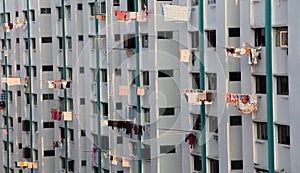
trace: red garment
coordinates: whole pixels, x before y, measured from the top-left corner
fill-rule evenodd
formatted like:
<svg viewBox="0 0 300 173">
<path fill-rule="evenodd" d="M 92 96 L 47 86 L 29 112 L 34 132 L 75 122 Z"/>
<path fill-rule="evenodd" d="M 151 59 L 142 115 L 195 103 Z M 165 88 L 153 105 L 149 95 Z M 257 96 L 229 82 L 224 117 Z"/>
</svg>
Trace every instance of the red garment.
<svg viewBox="0 0 300 173">
<path fill-rule="evenodd" d="M 10 29 L 14 28 L 13 27 L 13 23 L 8 23 L 9 30 Z"/>
<path fill-rule="evenodd" d="M 137 135 L 138 133 L 138 129 L 137 125 L 134 125 L 134 134 Z"/>
<path fill-rule="evenodd" d="M 60 111 L 53 109 L 55 110 L 51 110 L 52 118 L 54 120 L 61 120 L 61 112 L 58 112 Z"/>
<path fill-rule="evenodd" d="M 187 141 L 190 146 L 190 148 L 192 148 L 196 141 L 196 136 L 191 133 L 191 135 L 190 133 L 187 137 Z"/>
<path fill-rule="evenodd" d="M 116 9 L 115 14 L 117 17 L 119 21 L 123 21 L 128 20 L 128 19 L 130 16 L 128 12 L 127 11 L 123 11 L 117 10 Z"/>
</svg>

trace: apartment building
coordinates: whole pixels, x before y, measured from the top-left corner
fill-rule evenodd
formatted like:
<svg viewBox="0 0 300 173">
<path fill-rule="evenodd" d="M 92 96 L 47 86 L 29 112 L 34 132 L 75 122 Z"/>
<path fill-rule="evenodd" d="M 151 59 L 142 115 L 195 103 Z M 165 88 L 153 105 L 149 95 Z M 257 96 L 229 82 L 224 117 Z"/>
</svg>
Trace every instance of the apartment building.
<svg viewBox="0 0 300 173">
<path fill-rule="evenodd" d="M 117 11 L 134 11 L 134 0 L 98 0 L 96 11 L 93 0 L 64 0 L 66 38 L 63 37 L 62 24 L 62 7 L 61 0 L 30 0 L 30 19 L 26 19 L 27 9 L 25 0 L 6 1 L 6 21 L 13 24 L 18 19 L 30 21 L 31 37 L 31 46 L 27 45 L 27 28 L 14 28 L 7 33 L 8 67 L 6 72 L 3 58 L 1 75 L 19 76 L 24 81 L 29 74 L 28 49 L 31 49 L 32 77 L 33 125 L 33 161 L 39 164 L 35 172 L 66 172 L 65 163 L 65 152 L 68 152 L 68 172 L 89 173 L 98 171 L 97 155 L 93 147 L 98 145 L 97 96 L 96 46 L 98 41 L 99 45 L 101 75 L 100 79 L 102 172 L 127 173 L 138 172 L 136 127 L 130 132 L 110 124 L 111 121 L 126 121 L 135 123 L 137 114 L 137 94 L 140 95 L 142 134 L 142 170 L 146 173 L 194 173 L 201 172 L 201 142 L 206 141 L 207 173 L 225 172 L 239 173 L 268 172 L 266 93 L 266 74 L 264 20 L 264 0 L 239 0 L 204 0 L 204 46 L 205 90 L 214 94 L 214 100 L 205 106 L 206 114 L 206 140 L 200 139 L 200 106 L 188 103 L 184 95 L 184 89 L 198 89 L 200 81 L 199 63 L 198 0 L 175 0 L 171 1 L 159 0 L 140 0 L 138 6 L 141 13 L 146 3 L 148 13 L 145 21 L 139 21 L 140 45 L 139 61 L 141 88 L 137 88 L 135 42 L 135 20 L 120 20 Z M 274 0 L 272 6 L 272 30 L 274 138 L 275 168 L 277 172 L 297 172 L 300 168 L 296 158 L 300 156 L 298 145 L 297 131 L 299 124 L 297 101 L 299 83 L 297 79 L 300 53 L 298 53 L 299 31 L 300 27 L 298 19 L 300 15 L 297 9 L 299 1 Z M 7 125 L 5 110 L 1 110 L 1 138 L 0 149 L 3 153 L 1 159 L 0 172 L 28 172 L 30 168 L 17 166 L 17 162 L 30 161 L 29 104 L 29 89 L 23 85 L 8 87 L 8 111 L 9 121 Z M 257 96 L 257 111 L 250 114 L 242 114 L 231 104 L 226 104 L 225 93 L 249 94 Z M 238 57 L 226 56 L 225 47 L 243 47 L 243 41 L 254 47 L 261 47 L 261 57 L 256 64 L 249 64 L 247 56 Z M 170 4 L 190 8 L 190 17 L 188 22 L 171 22 L 166 20 L 163 7 Z M 64 90 L 49 88 L 48 81 L 63 79 L 63 45 L 65 40 L 66 46 L 66 57 L 67 79 L 72 81 L 71 86 L 67 91 L 67 106 L 64 102 Z M 64 134 L 64 120 L 52 120 L 51 111 L 64 109 L 65 105 L 72 115 L 72 121 L 68 122 L 68 134 L 66 139 Z M 181 61 L 181 50 L 190 50 L 188 62 Z M 196 136 L 196 142 L 190 146 L 185 139 L 190 133 Z M 9 137 L 9 151 L 6 146 L 7 137 L 4 127 L 10 126 Z M 95 20 L 98 20 L 98 38 L 96 38 Z M 3 15 L 3 0 L 0 2 L 1 19 Z M 67 141 L 69 151 L 65 150 L 63 141 Z M 2 51 L 5 37 L 1 33 Z M 1 84 L 2 93 L 5 93 L 5 84 Z M 7 151 L 10 157 L 8 169 L 7 165 Z M 120 94 L 122 88 L 125 93 Z"/>
</svg>

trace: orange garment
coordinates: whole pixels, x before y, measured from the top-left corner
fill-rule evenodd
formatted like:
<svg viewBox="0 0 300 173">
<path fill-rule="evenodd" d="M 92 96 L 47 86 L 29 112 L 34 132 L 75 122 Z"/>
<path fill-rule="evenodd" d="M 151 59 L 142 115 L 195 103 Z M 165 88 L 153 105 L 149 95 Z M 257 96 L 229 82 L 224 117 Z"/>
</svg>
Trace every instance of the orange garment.
<svg viewBox="0 0 300 173">
<path fill-rule="evenodd" d="M 125 11 L 116 10 L 115 13 L 115 14 L 117 17 L 119 21 L 123 21 L 128 20 L 129 16 L 127 13 L 129 12 Z"/>
</svg>

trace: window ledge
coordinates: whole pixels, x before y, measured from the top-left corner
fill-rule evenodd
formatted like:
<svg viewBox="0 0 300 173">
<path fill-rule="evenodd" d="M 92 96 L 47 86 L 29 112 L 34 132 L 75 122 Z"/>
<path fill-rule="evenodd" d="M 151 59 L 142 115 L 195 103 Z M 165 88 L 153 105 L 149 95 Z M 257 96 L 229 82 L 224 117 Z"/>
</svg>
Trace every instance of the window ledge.
<svg viewBox="0 0 300 173">
<path fill-rule="evenodd" d="M 290 149 L 290 145 L 286 144 L 277 143 L 279 144 L 277 145 L 284 147 L 282 148 Z"/>
<path fill-rule="evenodd" d="M 260 144 L 264 144 L 266 142 L 264 140 L 258 139 L 254 142 Z"/>
<path fill-rule="evenodd" d="M 289 95 L 276 95 L 279 97 L 284 99 L 288 99 L 289 97 Z"/>
</svg>

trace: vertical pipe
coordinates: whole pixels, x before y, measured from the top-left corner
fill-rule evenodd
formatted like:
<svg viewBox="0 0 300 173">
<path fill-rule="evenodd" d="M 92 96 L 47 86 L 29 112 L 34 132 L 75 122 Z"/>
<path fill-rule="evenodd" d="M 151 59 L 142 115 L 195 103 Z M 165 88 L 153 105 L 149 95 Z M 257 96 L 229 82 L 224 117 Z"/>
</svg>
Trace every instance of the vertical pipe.
<svg viewBox="0 0 300 173">
<path fill-rule="evenodd" d="M 96 84 L 97 90 L 97 111 L 98 131 L 98 135 L 97 139 L 98 139 L 97 143 L 98 143 L 97 149 L 98 155 L 98 173 L 101 173 L 102 171 L 102 163 L 101 152 L 102 148 L 101 143 L 101 116 L 100 97 L 100 72 L 99 47 L 99 34 L 98 21 L 96 17 L 97 13 L 97 0 L 94 1 L 94 5 L 95 17 L 94 16 L 95 24 L 95 29 L 96 39 L 95 37 L 96 43 L 96 76 L 97 80 Z"/>
<path fill-rule="evenodd" d="M 204 24 L 203 5 L 203 0 L 199 0 L 198 3 L 198 9 L 199 13 L 198 18 L 199 27 L 198 25 L 199 39 L 199 49 L 200 67 L 200 90 L 205 90 L 204 65 Z M 201 152 L 202 156 L 201 160 L 202 168 L 202 173 L 206 173 L 206 132 L 205 123 L 206 119 L 205 110 L 205 103 L 203 100 L 202 103 L 200 107 L 201 125 L 200 124 L 201 130 L 201 140 L 202 138 L 201 145 Z"/>
<path fill-rule="evenodd" d="M 140 88 L 140 72 L 139 55 L 139 25 L 138 21 L 135 21 L 135 38 L 136 50 L 135 48 L 136 54 L 136 72 L 135 76 L 136 84 L 136 88 L 137 90 L 139 86 Z M 137 153 L 138 157 L 138 173 L 142 173 L 142 168 L 141 151 L 141 135 L 138 131 L 138 145 L 137 149 L 138 149 Z M 140 101 L 140 97 L 141 96 L 137 95 L 137 114 L 136 120 L 137 118 L 137 125 L 139 129 L 141 124 L 141 120 L 140 113 L 141 115 Z M 134 8 L 135 12 L 138 12 L 138 0 L 134 0 Z"/>
<path fill-rule="evenodd" d="M 30 161 L 33 162 L 33 137 L 32 126 L 33 122 L 32 109 L 32 82 L 31 84 L 32 79 L 31 68 L 32 70 L 31 63 L 31 39 L 30 22 L 30 11 L 29 0 L 27 0 L 27 35 L 27 39 L 28 57 L 28 66 L 29 64 L 28 70 L 29 80 L 28 84 L 29 90 L 29 96 L 30 114 Z M 33 173 L 33 169 L 32 167 L 30 172 Z"/>
<path fill-rule="evenodd" d="M 273 95 L 272 86 L 272 47 L 271 34 L 272 30 L 271 25 L 271 20 L 272 22 L 271 16 L 272 12 L 271 11 L 271 0 L 265 0 L 265 27 L 266 57 L 266 79 L 267 99 L 267 107 L 268 127 L 268 157 L 269 173 L 274 173 L 274 145 L 273 118 L 273 100 L 272 93 Z"/>
<path fill-rule="evenodd" d="M 64 9 L 65 7 L 64 0 L 61 0 L 62 25 L 62 39 L 63 57 L 63 79 L 66 80 L 67 80 L 67 76 L 66 61 L 66 45 L 65 41 L 66 37 L 65 30 L 65 16 Z M 67 121 L 64 121 L 64 134 L 65 140 L 64 144 L 65 148 L 65 172 L 68 173 L 68 168 L 69 170 L 68 163 L 68 126 Z M 68 90 L 64 89 L 64 111 L 67 111 L 67 91 Z"/>
<path fill-rule="evenodd" d="M 8 83 L 6 83 L 5 86 L 6 90 L 5 95 L 5 99 L 6 105 L 5 109 L 6 115 L 5 119 L 7 135 L 6 150 L 7 148 L 7 166 L 6 173 L 9 173 L 9 151 L 9 135 L 10 131 L 9 133 L 8 114 Z M 6 23 L 6 5 L 5 0 L 3 0 L 3 22 Z M 5 61 L 5 76 L 7 79 L 8 75 L 8 67 L 7 56 L 4 57 Z M 5 31 L 4 33 L 4 43 L 3 48 L 8 50 L 6 43 L 7 41 L 7 36 Z"/>
</svg>

